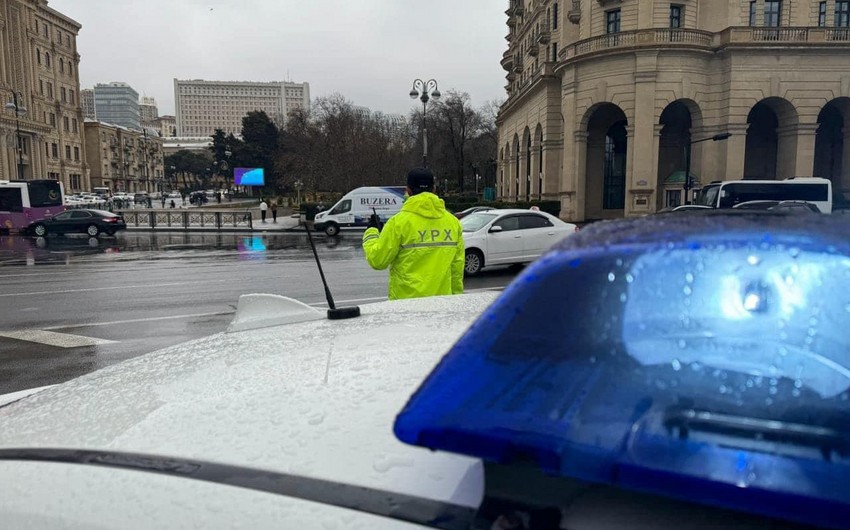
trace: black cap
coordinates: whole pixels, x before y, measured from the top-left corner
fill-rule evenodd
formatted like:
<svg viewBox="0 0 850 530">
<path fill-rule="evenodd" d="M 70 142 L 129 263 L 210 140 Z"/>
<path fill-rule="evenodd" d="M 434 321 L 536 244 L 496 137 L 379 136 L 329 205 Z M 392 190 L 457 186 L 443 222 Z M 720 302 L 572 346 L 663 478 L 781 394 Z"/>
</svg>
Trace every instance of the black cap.
<svg viewBox="0 0 850 530">
<path fill-rule="evenodd" d="M 410 190 L 411 194 L 415 195 L 421 192 L 429 192 L 433 190 L 434 184 L 434 176 L 430 169 L 418 167 L 411 169 L 407 176 L 407 186 Z"/>
</svg>

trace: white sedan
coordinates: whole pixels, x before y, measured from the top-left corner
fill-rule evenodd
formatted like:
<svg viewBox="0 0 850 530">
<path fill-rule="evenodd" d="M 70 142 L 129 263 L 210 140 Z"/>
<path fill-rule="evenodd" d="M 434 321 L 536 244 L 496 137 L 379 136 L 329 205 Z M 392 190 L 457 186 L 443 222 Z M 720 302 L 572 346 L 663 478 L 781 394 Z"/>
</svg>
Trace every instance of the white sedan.
<svg viewBox="0 0 850 530">
<path fill-rule="evenodd" d="M 473 213 L 461 219 L 465 248 L 465 273 L 471 276 L 477 274 L 485 267 L 499 265 L 520 264 L 532 262 L 547 251 L 551 246 L 565 237 L 578 232 L 578 227 L 571 223 L 567 223 L 545 212 L 519 209 L 501 209 Z"/>
</svg>

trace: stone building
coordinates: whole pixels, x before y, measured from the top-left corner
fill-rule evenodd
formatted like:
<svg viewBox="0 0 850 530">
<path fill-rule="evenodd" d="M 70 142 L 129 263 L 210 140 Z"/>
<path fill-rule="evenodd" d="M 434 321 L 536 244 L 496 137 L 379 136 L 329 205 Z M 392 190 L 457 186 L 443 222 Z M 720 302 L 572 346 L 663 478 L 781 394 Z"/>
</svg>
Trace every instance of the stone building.
<svg viewBox="0 0 850 530">
<path fill-rule="evenodd" d="M 91 185 L 107 187 L 112 191 L 135 192 L 148 192 L 163 191 L 164 176 L 164 154 L 162 138 L 149 134 L 145 130 L 141 131 L 87 119 L 84 124 L 86 139 L 86 158 L 91 168 Z"/>
<path fill-rule="evenodd" d="M 0 0 L 0 97 L 3 107 L 0 113 L 0 179 L 55 179 L 63 182 L 66 192 L 90 190 L 90 184 L 84 156 L 82 117 L 78 67 L 80 58 L 77 52 L 76 38 L 81 27 L 79 23 L 49 7 L 47 0 Z"/>
<path fill-rule="evenodd" d="M 510 0 L 507 11 L 508 47 L 501 61 L 507 73 L 507 98 L 498 119 L 500 141 L 497 192 L 502 199 L 559 199 L 562 218 L 580 221 L 646 214 L 682 202 L 688 154 L 693 188 L 715 180 L 758 179 L 816 176 L 832 179 L 836 190 L 850 190 L 850 142 L 846 135 L 850 108 L 850 1 L 716 0 L 574 0 Z M 728 140 L 711 141 L 730 133 Z"/>
</svg>

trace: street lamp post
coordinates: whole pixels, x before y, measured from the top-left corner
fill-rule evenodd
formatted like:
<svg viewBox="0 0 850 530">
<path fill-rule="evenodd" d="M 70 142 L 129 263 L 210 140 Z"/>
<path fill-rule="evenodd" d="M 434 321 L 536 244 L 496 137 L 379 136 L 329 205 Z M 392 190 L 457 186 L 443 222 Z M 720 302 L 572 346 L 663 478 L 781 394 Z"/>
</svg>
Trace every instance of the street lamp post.
<svg viewBox="0 0 850 530">
<path fill-rule="evenodd" d="M 697 140 L 692 140 L 689 132 L 687 138 L 685 157 L 686 159 L 686 165 L 684 179 L 684 184 L 685 204 L 692 204 L 689 195 L 691 187 L 690 183 L 691 155 L 691 148 L 693 144 L 708 141 L 722 141 L 727 139 L 733 135 L 729 132 L 725 132 L 709 137 Z"/>
<path fill-rule="evenodd" d="M 16 143 L 18 155 L 18 177 L 20 180 L 24 180 L 22 154 L 23 150 L 22 142 L 22 138 L 20 126 L 20 116 L 25 115 L 28 110 L 22 105 L 23 101 L 23 96 L 16 92 L 12 92 L 13 100 L 14 101 L 6 103 L 5 108 L 7 110 L 13 111 L 15 114 L 16 126 Z"/>
<path fill-rule="evenodd" d="M 431 79 L 425 82 L 420 79 L 416 79 L 413 83 L 409 96 L 414 100 L 418 98 L 423 104 L 422 126 L 423 132 L 423 167 L 427 167 L 427 134 L 426 119 L 427 105 L 432 97 L 435 101 L 440 99 L 441 95 L 438 89 L 438 85 L 436 79 Z"/>
</svg>

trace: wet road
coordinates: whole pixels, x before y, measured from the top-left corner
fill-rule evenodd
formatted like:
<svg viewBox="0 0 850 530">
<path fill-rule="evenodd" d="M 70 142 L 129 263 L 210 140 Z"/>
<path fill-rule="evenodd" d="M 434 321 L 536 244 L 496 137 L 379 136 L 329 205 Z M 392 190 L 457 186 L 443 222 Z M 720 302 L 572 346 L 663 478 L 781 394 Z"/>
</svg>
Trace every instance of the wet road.
<svg viewBox="0 0 850 530">
<path fill-rule="evenodd" d="M 297 234 L 206 234 L 121 232 L 116 238 L 55 237 L 37 240 L 12 236 L 0 236 L 0 394 L 59 382 L 160 348 L 223 331 L 232 318 L 239 296 L 248 293 L 273 293 L 293 297 L 310 304 L 326 306 L 319 275 L 305 235 Z M 336 303 L 366 303 L 385 299 L 387 272 L 371 270 L 363 258 L 358 234 L 346 234 L 336 239 L 317 236 L 316 243 Z M 466 290 L 504 287 L 516 273 L 501 269 L 466 281 Z"/>
</svg>

